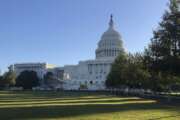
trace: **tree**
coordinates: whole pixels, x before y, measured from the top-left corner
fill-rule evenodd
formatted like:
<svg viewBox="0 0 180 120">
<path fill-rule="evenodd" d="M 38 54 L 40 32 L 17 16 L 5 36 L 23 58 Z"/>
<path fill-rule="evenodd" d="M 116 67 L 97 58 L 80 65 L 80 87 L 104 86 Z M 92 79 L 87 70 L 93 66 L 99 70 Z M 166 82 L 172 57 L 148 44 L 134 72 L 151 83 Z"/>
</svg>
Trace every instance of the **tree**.
<svg viewBox="0 0 180 120">
<path fill-rule="evenodd" d="M 134 53 L 136 54 L 129 54 L 128 56 L 128 60 L 127 67 L 124 72 L 125 78 L 124 78 L 127 83 L 128 87 L 133 88 L 148 88 L 149 81 L 150 75 L 148 71 L 145 67 L 143 63 L 144 59 L 143 55 L 139 53 Z"/>
<path fill-rule="evenodd" d="M 0 88 L 4 87 L 4 85 L 3 76 L 0 76 Z"/>
<path fill-rule="evenodd" d="M 38 77 L 36 72 L 32 71 L 23 71 L 23 73 L 22 71 L 18 77 L 17 76 L 16 82 L 16 86 L 21 87 L 23 87 L 23 89 L 32 89 L 32 87 L 35 87 L 39 85 L 39 83 L 40 79 Z"/>
<path fill-rule="evenodd" d="M 150 85 L 151 83 L 151 88 L 155 91 L 159 91 L 168 90 L 171 86 L 180 84 L 179 78 L 180 78 L 180 27 L 180 13 L 178 10 L 177 0 L 170 0 L 169 9 L 170 10 L 167 10 L 163 16 L 162 20 L 159 24 L 159 25 L 158 29 L 153 32 L 153 37 L 147 49 L 145 49 L 144 56 L 144 63 L 151 75 L 151 80 Z"/>
<path fill-rule="evenodd" d="M 4 74 L 3 77 L 3 82 L 5 86 L 9 87 L 10 86 L 14 86 L 16 83 L 16 75 L 14 71 L 10 70 Z"/>
<path fill-rule="evenodd" d="M 47 72 L 44 77 L 44 82 L 46 85 L 51 84 L 53 79 L 54 79 L 54 76 L 52 72 Z"/>
<path fill-rule="evenodd" d="M 159 26 L 157 30 L 153 32 L 154 35 L 148 48 L 147 50 L 146 48 L 146 54 L 145 54 L 148 59 L 149 56 L 149 59 L 145 61 L 148 63 L 147 66 L 154 71 L 159 72 L 157 71 L 169 72 L 172 74 L 179 75 L 180 67 L 180 13 L 178 10 L 178 8 L 176 0 L 170 0 L 169 10 L 165 12 L 162 19 L 163 19 L 161 23 L 159 23 Z"/>
<path fill-rule="evenodd" d="M 124 80 L 124 76 L 123 71 L 127 64 L 127 54 L 123 52 L 124 53 L 119 53 L 121 54 L 117 57 L 112 65 L 111 70 L 108 76 L 107 75 L 106 86 L 109 87 L 121 87 L 119 86 L 124 85 L 126 84 Z"/>
<path fill-rule="evenodd" d="M 143 59 L 144 59 L 142 55 L 138 53 L 134 54 L 128 54 L 130 55 L 121 54 L 115 61 L 112 66 L 112 68 L 109 75 L 108 75 L 106 83 L 107 87 L 115 87 L 117 88 L 121 87 L 138 88 L 148 88 L 149 81 L 150 75 L 146 68 L 145 67 L 143 63 Z"/>
</svg>

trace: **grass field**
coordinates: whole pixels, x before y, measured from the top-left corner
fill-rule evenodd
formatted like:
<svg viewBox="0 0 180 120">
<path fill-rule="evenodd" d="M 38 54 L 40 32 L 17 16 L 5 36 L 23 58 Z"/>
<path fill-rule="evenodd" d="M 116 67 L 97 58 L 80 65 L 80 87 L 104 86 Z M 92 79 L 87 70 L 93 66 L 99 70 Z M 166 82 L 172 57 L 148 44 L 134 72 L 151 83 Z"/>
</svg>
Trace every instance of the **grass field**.
<svg viewBox="0 0 180 120">
<path fill-rule="evenodd" d="M 89 93 L 83 92 L 85 93 L 61 92 L 11 92 L 5 91 L 0 93 L 0 120 L 32 120 L 180 120 L 180 106 L 176 105 L 176 106 L 172 105 L 164 104 L 157 102 L 153 100 L 148 100 L 135 97 L 118 97 L 101 93 Z"/>
</svg>

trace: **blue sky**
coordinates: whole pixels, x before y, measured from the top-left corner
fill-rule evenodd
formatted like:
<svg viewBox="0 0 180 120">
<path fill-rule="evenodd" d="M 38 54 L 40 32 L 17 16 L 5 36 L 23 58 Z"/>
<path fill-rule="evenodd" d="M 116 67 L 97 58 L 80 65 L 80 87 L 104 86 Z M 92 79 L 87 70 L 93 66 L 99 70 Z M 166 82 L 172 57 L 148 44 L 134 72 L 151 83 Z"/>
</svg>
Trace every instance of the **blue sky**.
<svg viewBox="0 0 180 120">
<path fill-rule="evenodd" d="M 0 68 L 2 71 L 6 70 L 7 66 L 14 63 L 29 62 L 46 62 L 60 66 L 68 64 L 76 64 L 80 60 L 93 59 L 95 56 L 95 50 L 102 34 L 108 28 L 109 17 L 111 13 L 113 14 L 116 28 L 121 34 L 123 39 L 125 49 L 131 52 L 138 52 L 143 51 L 144 47 L 149 43 L 152 36 L 152 30 L 156 28 L 167 6 L 168 0 L 0 0 Z"/>
</svg>

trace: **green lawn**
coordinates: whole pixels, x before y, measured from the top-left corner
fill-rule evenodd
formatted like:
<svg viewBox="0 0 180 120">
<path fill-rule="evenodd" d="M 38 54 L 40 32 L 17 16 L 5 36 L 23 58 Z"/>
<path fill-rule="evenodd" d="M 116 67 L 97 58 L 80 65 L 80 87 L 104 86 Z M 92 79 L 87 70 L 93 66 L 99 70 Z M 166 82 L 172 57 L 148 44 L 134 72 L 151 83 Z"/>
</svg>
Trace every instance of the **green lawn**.
<svg viewBox="0 0 180 120">
<path fill-rule="evenodd" d="M 9 92 L 5 91 L 0 93 L 0 120 L 27 120 L 25 119 L 32 120 L 180 120 L 180 106 L 176 105 L 176 106 L 166 104 L 162 104 L 157 102 L 153 100 L 148 100 L 135 97 L 118 97 L 101 93 L 88 93 L 58 92 Z"/>
</svg>

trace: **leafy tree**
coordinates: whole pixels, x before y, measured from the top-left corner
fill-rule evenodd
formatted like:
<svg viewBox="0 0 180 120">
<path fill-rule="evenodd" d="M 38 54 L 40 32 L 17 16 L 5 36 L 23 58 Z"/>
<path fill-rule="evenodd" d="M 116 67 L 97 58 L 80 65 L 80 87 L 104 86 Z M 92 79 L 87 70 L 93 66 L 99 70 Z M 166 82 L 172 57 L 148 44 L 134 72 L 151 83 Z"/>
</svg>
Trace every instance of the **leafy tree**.
<svg viewBox="0 0 180 120">
<path fill-rule="evenodd" d="M 165 12 L 162 19 L 163 19 L 161 23 L 159 23 L 159 26 L 157 30 L 153 32 L 154 35 L 148 48 L 145 52 L 147 66 L 154 71 L 158 72 L 159 71 L 167 72 L 171 72 L 171 74 L 179 75 L 180 67 L 180 13 L 178 10 L 178 8 L 176 0 L 170 0 L 169 10 Z"/>
<path fill-rule="evenodd" d="M 128 87 L 135 88 L 148 88 L 148 85 L 147 87 L 149 81 L 150 75 L 148 71 L 145 67 L 143 63 L 144 59 L 142 55 L 139 53 L 135 53 L 137 54 L 132 55 L 134 54 L 129 54 L 128 59 L 127 68 L 126 68 L 124 73 L 125 75 L 125 79 L 127 82 Z"/>
<path fill-rule="evenodd" d="M 16 75 L 14 71 L 10 70 L 4 74 L 3 77 L 3 82 L 5 86 L 8 86 L 6 87 L 12 86 L 16 84 Z"/>
<path fill-rule="evenodd" d="M 23 87 L 25 89 L 32 89 L 32 87 L 35 87 L 39 85 L 39 83 L 40 79 L 38 77 L 36 72 L 32 71 L 24 71 L 20 73 L 20 74 L 16 79 L 16 86 Z"/>
<path fill-rule="evenodd" d="M 54 78 L 54 76 L 52 72 L 47 72 L 44 77 L 44 83 L 48 85 L 49 84 L 51 83 Z"/>
<path fill-rule="evenodd" d="M 153 32 L 154 35 L 147 49 L 145 49 L 144 56 L 144 63 L 151 75 L 151 80 L 150 84 L 152 89 L 156 91 L 170 90 L 171 86 L 176 85 L 180 83 L 179 79 L 180 77 L 180 13 L 178 10 L 177 0 L 170 0 L 169 9 L 170 10 L 167 10 L 163 16 L 162 20 L 163 21 L 159 23 L 159 25 L 158 29 Z"/>
<path fill-rule="evenodd" d="M 116 59 L 112 65 L 111 71 L 110 72 L 108 76 L 107 75 L 106 86 L 109 87 L 120 87 L 121 85 L 125 85 L 126 83 L 126 81 L 124 81 L 124 77 L 125 77 L 123 73 L 123 71 L 127 64 L 127 55 L 125 53 L 121 53 Z"/>
<path fill-rule="evenodd" d="M 84 90 L 88 89 L 87 85 L 85 84 L 81 84 L 79 88 L 80 90 Z"/>
<path fill-rule="evenodd" d="M 4 87 L 4 83 L 3 76 L 0 76 L 0 88 Z"/>
<path fill-rule="evenodd" d="M 133 54 L 125 55 L 123 54 L 118 57 L 113 64 L 112 67 L 110 74 L 108 75 L 106 83 L 107 87 L 114 87 L 118 88 L 121 87 L 138 88 L 148 88 L 149 81 L 150 75 L 146 68 L 145 67 L 143 63 L 143 59 L 144 59 L 142 55 L 138 53 L 134 54 L 133 56 Z"/>
</svg>

